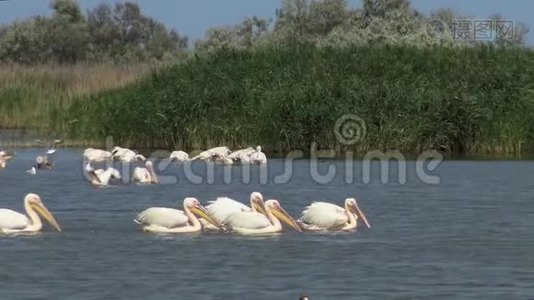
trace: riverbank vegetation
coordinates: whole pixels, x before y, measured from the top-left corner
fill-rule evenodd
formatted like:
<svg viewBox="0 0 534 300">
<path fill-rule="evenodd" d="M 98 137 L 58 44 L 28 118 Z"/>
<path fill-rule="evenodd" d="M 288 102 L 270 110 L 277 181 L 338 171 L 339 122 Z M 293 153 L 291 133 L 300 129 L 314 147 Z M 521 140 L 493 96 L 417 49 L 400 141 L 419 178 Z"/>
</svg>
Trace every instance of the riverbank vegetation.
<svg viewBox="0 0 534 300">
<path fill-rule="evenodd" d="M 446 30 L 437 37 L 427 30 L 428 20 L 437 18 L 449 22 L 459 16 L 448 10 L 440 10 L 426 17 L 411 8 L 406 0 L 364 0 L 361 8 L 350 8 L 344 0 L 307 1 L 303 0 L 285 0 L 278 11 L 274 23 L 255 17 L 247 18 L 239 25 L 209 30 L 205 39 L 195 42 L 195 50 L 185 48 L 187 39 L 160 26 L 151 26 L 174 41 L 159 49 L 161 56 L 142 50 L 150 34 L 141 34 L 137 40 L 125 38 L 129 34 L 113 21 L 123 16 L 122 9 L 127 6 L 141 22 L 134 24 L 154 24 L 130 5 L 95 9 L 86 16 L 65 18 L 73 9 L 57 11 L 51 18 L 75 19 L 82 24 L 93 22 L 93 27 L 75 64 L 57 58 L 37 59 L 38 63 L 54 63 L 40 66 L 19 66 L 23 62 L 5 58 L 0 49 L 0 60 L 12 64 L 0 69 L 0 126 L 15 128 L 40 127 L 75 141 L 99 141 L 103 144 L 107 136 L 113 136 L 116 143 L 142 148 L 197 149 L 226 144 L 232 148 L 260 144 L 268 151 L 306 150 L 312 142 L 324 149 L 367 151 L 376 149 L 415 152 L 431 149 L 452 153 L 507 154 L 533 151 L 534 116 L 534 52 L 522 46 L 526 29 L 518 24 L 512 37 L 498 36 L 491 42 L 458 41 Z M 337 119 L 350 114 L 359 116 L 365 124 L 366 134 L 354 144 L 341 144 L 335 134 Z M 130 55 L 120 56 L 110 45 L 96 47 L 95 31 L 112 39 Z M 94 53 L 101 53 L 106 59 L 94 59 Z M 56 2 L 74 5 L 72 1 L 62 0 Z"/>
</svg>

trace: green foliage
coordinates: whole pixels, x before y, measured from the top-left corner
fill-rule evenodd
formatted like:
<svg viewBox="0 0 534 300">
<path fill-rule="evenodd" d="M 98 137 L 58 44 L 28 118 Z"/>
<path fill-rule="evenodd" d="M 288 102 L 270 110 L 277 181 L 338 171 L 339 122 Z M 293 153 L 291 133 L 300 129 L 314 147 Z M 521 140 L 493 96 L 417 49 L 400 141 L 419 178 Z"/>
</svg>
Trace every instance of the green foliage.
<svg viewBox="0 0 534 300">
<path fill-rule="evenodd" d="M 194 149 L 224 144 L 234 147 L 260 143 L 269 150 L 309 149 L 310 143 L 315 142 L 322 148 L 344 149 L 334 136 L 334 125 L 337 119 L 346 114 L 357 114 L 366 122 L 368 134 L 362 142 L 348 147 L 357 150 L 373 149 L 415 151 L 430 149 L 462 153 L 498 152 L 507 153 L 534 149 L 531 137 L 534 123 L 527 117 L 534 113 L 533 91 L 534 57 L 532 51 L 481 46 L 457 49 L 437 47 L 429 49 L 402 46 L 366 46 L 338 49 L 330 49 L 277 46 L 247 51 L 222 51 L 206 57 L 192 58 L 185 63 L 156 73 L 140 82 L 122 89 L 96 94 L 74 104 L 68 112 L 68 118 L 77 120 L 76 126 L 69 126 L 70 136 L 100 140 L 111 134 L 118 143 L 131 143 L 138 146 Z"/>
<path fill-rule="evenodd" d="M 103 4 L 88 12 L 86 18 L 82 13 L 77 3 L 73 0 L 54 0 L 51 5 L 55 13 L 50 17 L 37 16 L 27 20 L 0 27 L 0 61 L 29 64 L 44 63 L 66 63 L 70 64 L 78 62 L 165 62 L 184 56 L 184 51 L 187 46 L 187 39 L 182 37 L 173 30 L 169 30 L 162 24 L 142 14 L 138 5 L 133 3 L 117 3 L 113 8 L 107 4 Z"/>
</svg>

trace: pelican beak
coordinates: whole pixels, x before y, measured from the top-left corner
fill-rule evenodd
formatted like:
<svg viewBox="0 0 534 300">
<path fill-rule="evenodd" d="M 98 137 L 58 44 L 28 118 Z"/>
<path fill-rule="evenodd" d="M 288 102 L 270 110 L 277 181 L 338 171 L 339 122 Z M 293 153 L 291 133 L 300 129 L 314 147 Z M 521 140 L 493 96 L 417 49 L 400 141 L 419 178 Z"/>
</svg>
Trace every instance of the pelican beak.
<svg viewBox="0 0 534 300">
<path fill-rule="evenodd" d="M 41 216 L 51 224 L 56 230 L 60 232 L 62 231 L 59 225 L 53 216 L 47 208 L 42 204 L 32 204 L 32 208 Z"/>
<path fill-rule="evenodd" d="M 296 222 L 282 207 L 278 206 L 277 206 L 272 209 L 272 211 L 273 215 L 277 218 L 285 223 L 297 231 L 300 232 L 302 231 L 300 227 Z"/>
<path fill-rule="evenodd" d="M 196 205 L 191 208 L 191 212 L 201 218 L 202 218 L 210 223 L 220 229 L 223 229 L 223 225 L 214 218 L 211 215 L 203 206 L 199 205 Z"/>
<path fill-rule="evenodd" d="M 371 227 L 365 215 L 362 210 L 361 210 L 357 204 L 355 205 L 350 205 L 349 208 L 350 212 L 355 214 L 360 218 L 362 219 L 365 224 L 368 228 L 372 228 Z"/>
<path fill-rule="evenodd" d="M 256 211 L 264 215 L 267 215 L 266 212 L 265 208 L 264 203 L 263 201 L 259 202 L 260 201 L 255 201 L 254 200 L 253 205 Z"/>
</svg>

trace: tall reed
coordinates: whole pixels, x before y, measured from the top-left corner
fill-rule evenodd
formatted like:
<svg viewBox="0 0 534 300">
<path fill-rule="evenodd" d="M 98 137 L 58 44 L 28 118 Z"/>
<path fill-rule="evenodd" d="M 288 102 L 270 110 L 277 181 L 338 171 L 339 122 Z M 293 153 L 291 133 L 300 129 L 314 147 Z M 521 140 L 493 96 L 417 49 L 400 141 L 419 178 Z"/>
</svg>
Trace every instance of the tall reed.
<svg viewBox="0 0 534 300">
<path fill-rule="evenodd" d="M 467 48 L 417 48 L 398 46 L 365 46 L 348 49 L 325 49 L 271 46 L 251 51 L 227 51 L 204 57 L 196 56 L 179 65 L 156 72 L 134 84 L 122 88 L 89 95 L 71 105 L 65 118 L 66 131 L 73 137 L 100 140 L 111 134 L 117 142 L 136 146 L 193 149 L 225 144 L 234 147 L 259 144 L 272 151 L 308 149 L 313 141 L 321 148 L 365 150 L 374 149 L 396 149 L 411 152 L 429 149 L 458 153 L 514 153 L 534 150 L 532 139 L 534 123 L 534 52 L 523 49 L 510 49 L 481 46 Z M 356 114 L 365 121 L 367 134 L 363 140 L 351 145 L 340 144 L 334 133 L 335 121 L 345 114 Z"/>
</svg>

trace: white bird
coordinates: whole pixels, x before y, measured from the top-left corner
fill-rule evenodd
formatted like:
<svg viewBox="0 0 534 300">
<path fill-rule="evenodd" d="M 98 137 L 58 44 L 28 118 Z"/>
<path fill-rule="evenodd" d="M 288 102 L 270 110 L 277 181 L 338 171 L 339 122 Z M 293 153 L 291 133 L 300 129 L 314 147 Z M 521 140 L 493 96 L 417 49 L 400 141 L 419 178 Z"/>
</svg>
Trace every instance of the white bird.
<svg viewBox="0 0 534 300">
<path fill-rule="evenodd" d="M 182 151 L 173 151 L 170 155 L 169 159 L 172 161 L 188 161 L 190 160 L 189 156 L 186 152 Z"/>
<path fill-rule="evenodd" d="M 261 146 L 257 146 L 256 150 L 257 151 L 250 155 L 250 163 L 253 164 L 265 164 L 267 163 L 267 159 L 265 154 L 261 151 Z"/>
<path fill-rule="evenodd" d="M 28 170 L 26 170 L 26 173 L 29 173 L 31 175 L 36 175 L 36 169 L 35 165 L 33 166 Z"/>
<path fill-rule="evenodd" d="M 108 186 L 111 179 L 121 179 L 121 177 L 120 173 L 117 169 L 110 167 L 105 170 L 102 169 L 94 170 L 90 163 L 87 163 L 85 169 L 90 177 L 90 180 L 93 185 L 98 186 Z"/>
<path fill-rule="evenodd" d="M 9 155 L 4 151 L 0 151 L 0 169 L 2 169 L 6 167 L 7 161 L 8 161 L 13 157 Z"/>
<path fill-rule="evenodd" d="M 89 148 L 84 150 L 83 156 L 85 161 L 94 162 L 98 162 L 107 161 L 112 159 L 113 155 L 111 152 L 99 149 Z"/>
<path fill-rule="evenodd" d="M 133 180 L 133 182 L 149 184 L 156 184 L 158 183 L 158 179 L 156 174 L 154 170 L 152 162 L 148 161 L 147 161 L 144 168 L 142 167 L 136 167 L 133 172 L 132 182 Z"/>
<path fill-rule="evenodd" d="M 213 201 L 208 201 L 209 205 L 205 207 L 210 214 L 219 222 L 223 222 L 233 213 L 239 211 L 251 212 L 251 211 L 260 213 L 265 214 L 264 202 L 262 194 L 258 192 L 253 192 L 250 196 L 250 207 L 242 203 L 230 198 L 226 197 L 219 197 Z M 201 222 L 205 229 L 218 229 L 209 224 L 204 220 L 200 219 Z"/>
<path fill-rule="evenodd" d="M 231 214 L 223 223 L 229 227 L 234 232 L 239 234 L 250 235 L 267 234 L 281 232 L 282 228 L 280 221 L 282 221 L 291 227 L 300 232 L 300 228 L 293 218 L 282 208 L 277 200 L 267 200 L 265 203 L 265 215 L 258 212 L 246 211 L 238 211 Z"/>
<path fill-rule="evenodd" d="M 231 152 L 229 148 L 225 146 L 222 146 L 218 147 L 212 148 L 202 152 L 198 155 L 192 158 L 191 160 L 197 160 L 195 159 L 206 160 L 215 160 L 224 158 L 228 156 Z"/>
<path fill-rule="evenodd" d="M 314 202 L 304 210 L 300 219 L 299 222 L 305 230 L 314 231 L 330 230 L 331 231 L 342 231 L 355 229 L 357 226 L 357 221 L 360 217 L 367 227 L 370 228 L 370 225 L 365 215 L 359 207 L 355 198 L 347 198 L 345 201 L 345 206 L 344 208 L 334 204 L 325 202 Z"/>
<path fill-rule="evenodd" d="M 249 147 L 245 149 L 241 149 L 233 152 L 229 155 L 228 154 L 228 158 L 232 159 L 232 160 L 237 162 L 238 161 L 242 163 L 249 163 L 251 155 L 255 152 L 255 149 L 251 147 Z"/>
<path fill-rule="evenodd" d="M 30 193 L 25 196 L 24 201 L 24 205 L 27 215 L 25 215 L 9 209 L 0 209 L 0 233 L 10 234 L 11 233 L 37 232 L 42 229 L 42 222 L 39 216 L 43 217 L 46 220 L 57 230 L 61 232 L 61 228 L 51 213 L 42 202 L 40 197 L 36 194 Z"/>
<path fill-rule="evenodd" d="M 114 159 L 117 160 L 124 162 L 141 161 L 146 161 L 146 157 L 142 155 L 138 154 L 134 151 L 127 148 L 124 148 L 117 146 L 113 148 L 112 154 Z"/>
<path fill-rule="evenodd" d="M 215 219 L 221 222 L 227 218 L 233 213 L 237 211 L 244 211 L 248 212 L 252 211 L 256 212 L 265 213 L 263 197 L 261 193 L 257 192 L 253 192 L 250 196 L 250 207 L 242 203 L 230 198 L 226 197 L 219 197 L 213 201 L 208 201 L 209 205 L 206 207 L 208 211 Z"/>
<path fill-rule="evenodd" d="M 197 217 L 203 218 L 215 226 L 222 229 L 224 227 L 212 217 L 200 203 L 196 198 L 185 198 L 183 202 L 184 210 L 161 207 L 155 207 L 149 208 L 139 214 L 134 220 L 137 223 L 142 226 L 143 230 L 146 231 L 156 233 L 181 233 L 198 232 L 202 230 L 202 226 Z"/>
</svg>

